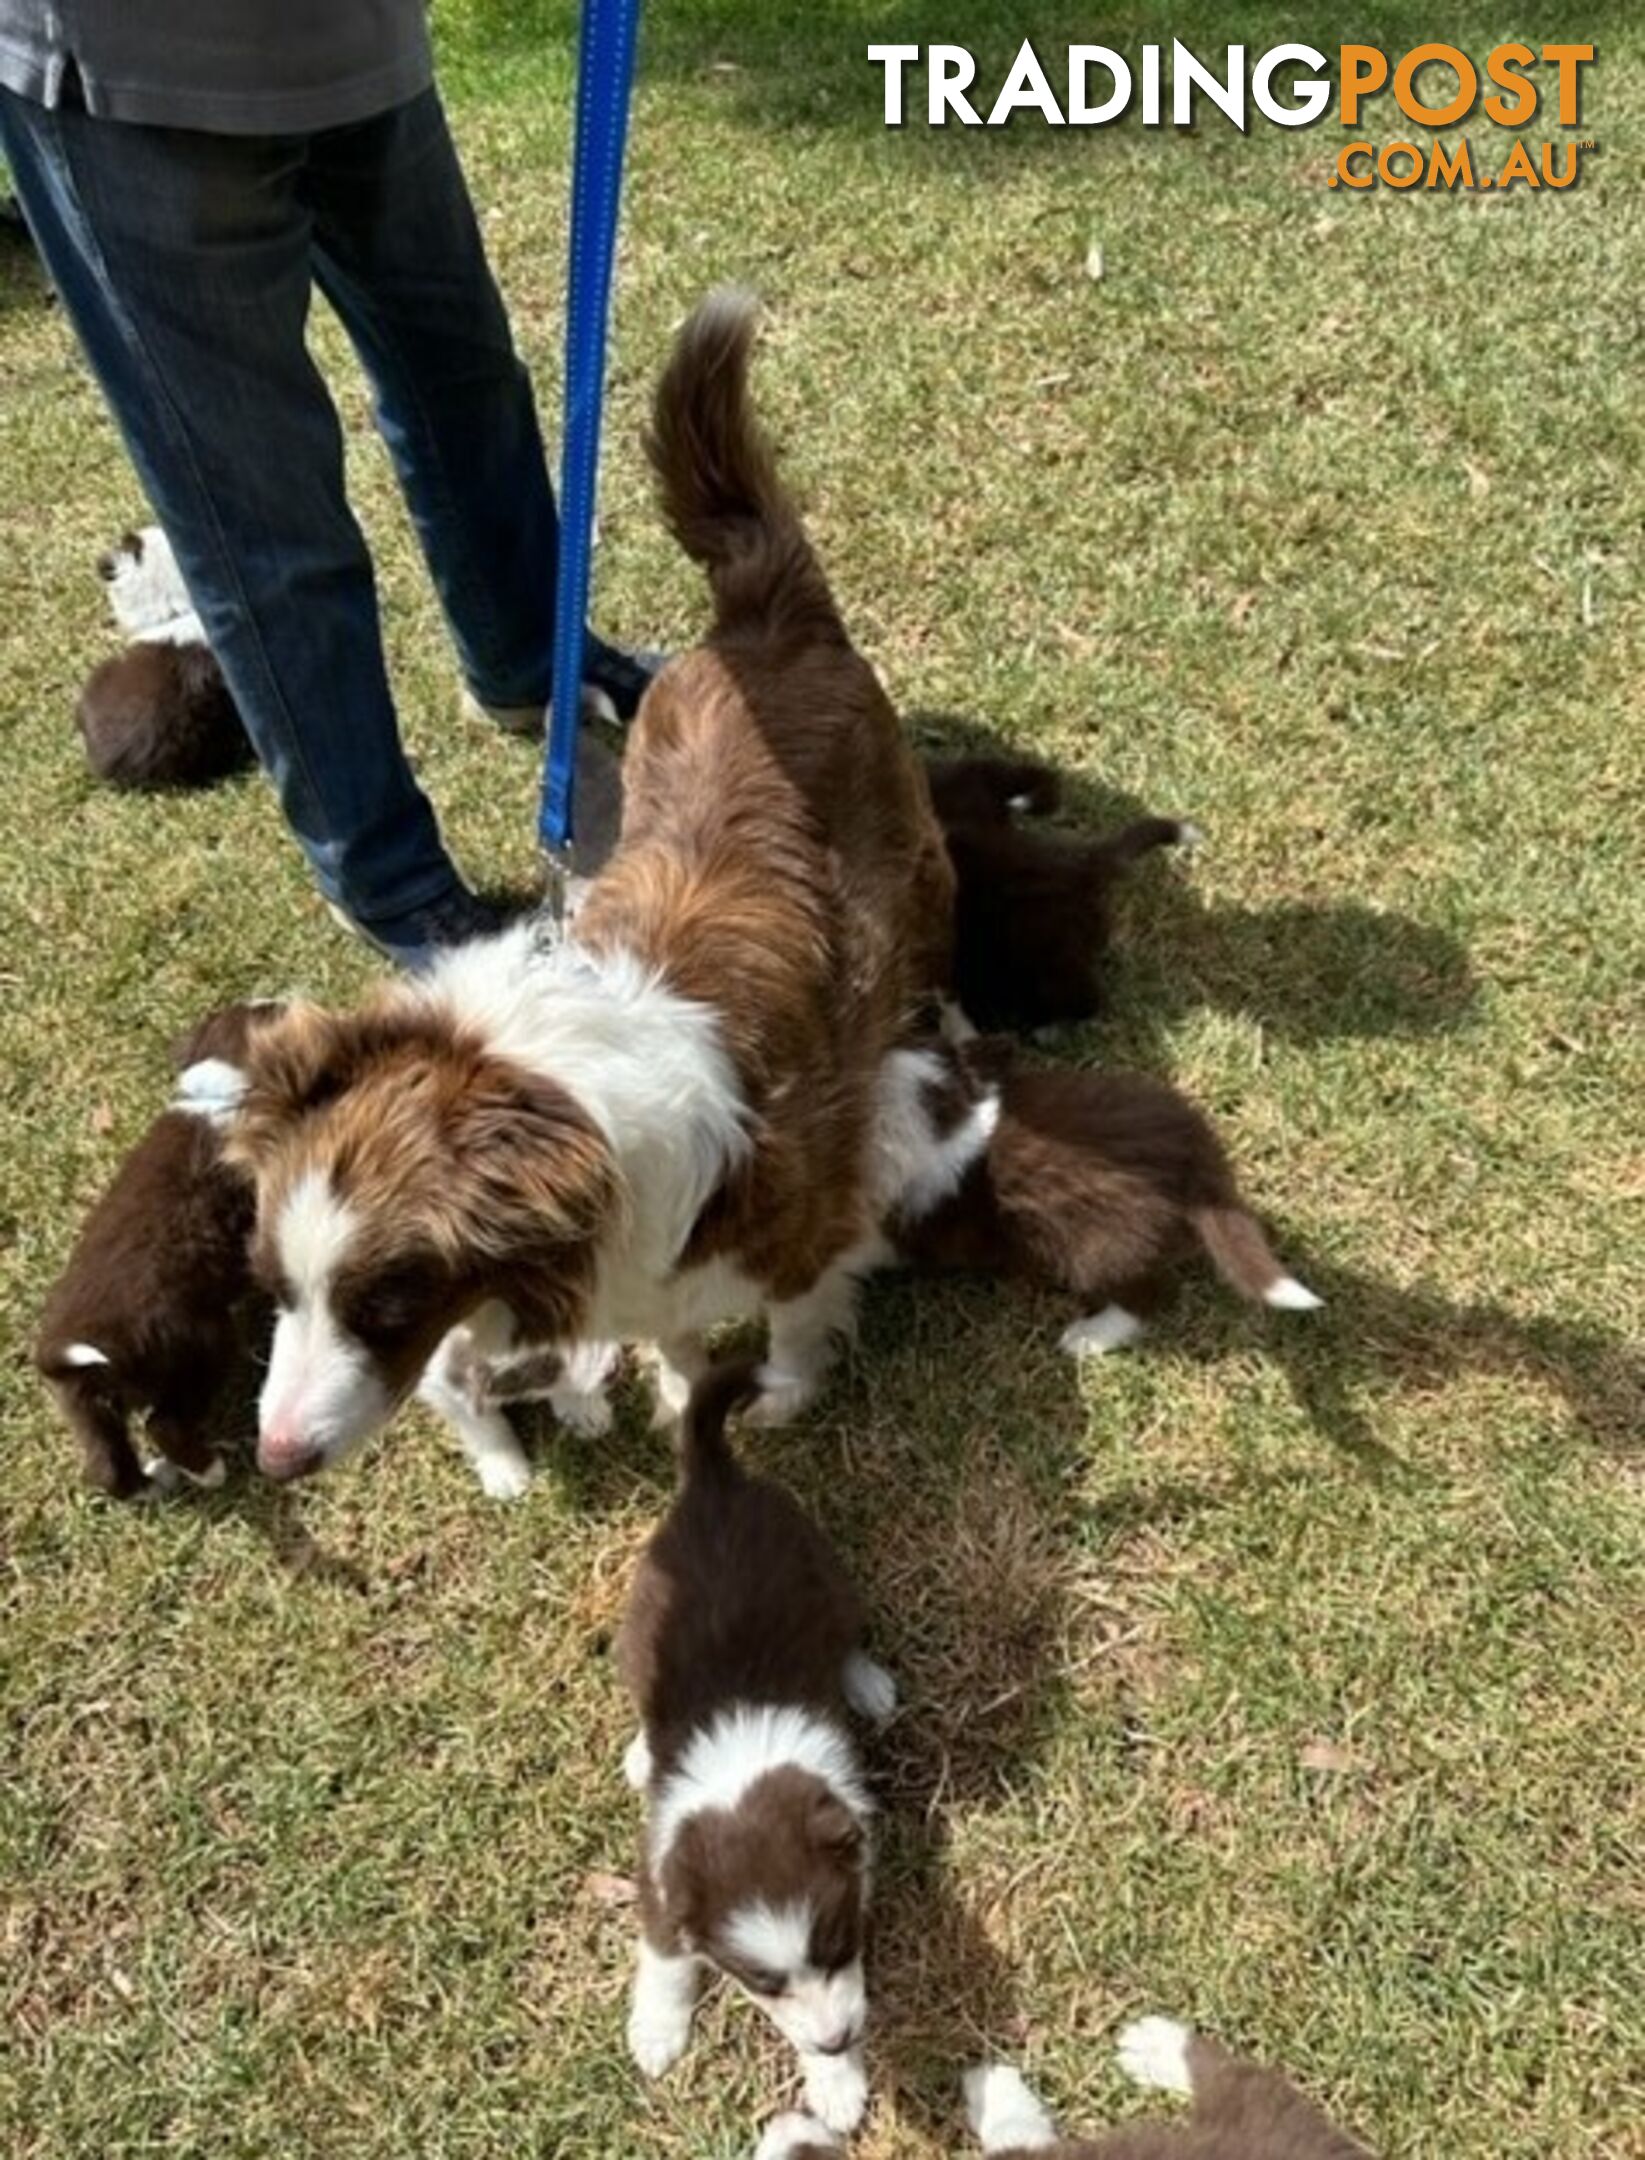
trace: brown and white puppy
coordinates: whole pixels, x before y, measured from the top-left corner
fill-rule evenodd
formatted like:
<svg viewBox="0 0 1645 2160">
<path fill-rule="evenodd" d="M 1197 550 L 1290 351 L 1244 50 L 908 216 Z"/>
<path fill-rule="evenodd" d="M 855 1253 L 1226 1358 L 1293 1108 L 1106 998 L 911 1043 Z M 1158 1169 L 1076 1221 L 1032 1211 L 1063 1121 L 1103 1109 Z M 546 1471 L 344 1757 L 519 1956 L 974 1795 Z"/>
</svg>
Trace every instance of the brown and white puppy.
<svg viewBox="0 0 1645 2160">
<path fill-rule="evenodd" d="M 1060 1340 L 1070 1354 L 1089 1355 L 1117 1349 L 1143 1332 L 1132 1302 L 1146 1303 L 1159 1273 L 1199 1249 L 1238 1294 L 1286 1310 L 1314 1310 L 1322 1301 L 1286 1271 L 1243 1201 L 1222 1144 L 1205 1116 L 1173 1087 L 1143 1074 L 1024 1069 L 1011 1065 L 1008 1045 L 929 1046 L 931 1078 L 924 1109 L 938 1163 L 948 1134 L 949 1171 L 941 1185 L 911 1188 L 886 1218 L 887 1243 L 898 1258 L 921 1268 L 977 1270 L 1071 1292 L 1097 1310 L 1069 1325 Z M 998 1107 L 985 1134 L 976 1111 L 993 1100 Z"/>
<path fill-rule="evenodd" d="M 257 1048 L 233 1146 L 259 1187 L 258 1266 L 282 1306 L 261 1411 L 260 1462 L 277 1477 L 319 1469 L 384 1423 L 452 1329 L 465 1324 L 486 1358 L 515 1345 L 656 1341 L 670 1409 L 677 1410 L 703 1357 L 703 1329 L 734 1314 L 770 1316 L 766 1414 L 792 1414 L 814 1391 L 851 1307 L 857 1254 L 876 1232 L 869 1166 L 878 1069 L 915 1009 L 945 979 L 953 881 L 921 772 L 871 668 L 854 650 L 747 399 L 752 303 L 722 292 L 685 325 L 657 394 L 651 451 L 668 520 L 710 579 L 716 622 L 706 644 L 671 661 L 648 689 L 627 741 L 621 838 L 563 938 L 522 925 L 449 954 L 421 981 L 393 986 L 355 1013 L 296 1012 Z M 519 1485 L 524 1462 L 498 1431 L 469 1423 L 468 1443 L 500 1490 Z"/>
<path fill-rule="evenodd" d="M 132 640 L 124 652 L 100 664 L 88 678 L 77 704 L 76 717 L 93 773 L 116 787 L 136 789 L 200 786 L 250 764 L 253 753 L 232 698 L 190 602 L 171 548 L 159 527 L 128 534 L 98 562 L 116 621 Z"/>
<path fill-rule="evenodd" d="M 952 827 L 980 825 L 996 827 L 1009 825 L 1017 814 L 1044 817 L 1055 811 L 1061 803 L 1061 779 L 1055 769 L 1038 760 L 989 756 L 926 757 L 925 770 L 935 812 L 946 834 Z"/>
<path fill-rule="evenodd" d="M 1095 841 L 1022 824 L 1015 813 L 1043 814 L 1056 806 L 1061 791 L 1055 772 L 1032 761 L 972 758 L 932 761 L 926 769 L 956 880 L 953 967 L 954 996 L 967 1018 L 979 1029 L 1025 1029 L 1091 1017 L 1103 1008 L 1100 966 L 1111 935 L 1110 896 L 1114 885 L 1141 856 L 1162 847 L 1197 845 L 1199 829 L 1183 821 L 1147 816 Z"/>
<path fill-rule="evenodd" d="M 809 2110 L 838 2132 L 853 2128 L 866 2102 L 863 2039 L 868 2013 L 864 1969 L 871 1808 L 847 1712 L 883 1721 L 896 1705 L 892 1679 L 862 1653 L 863 1612 L 831 1544 L 784 1488 L 742 1470 L 724 1434 L 727 1416 L 759 1395 L 758 1367 L 746 1360 L 714 1367 L 695 1386 L 680 1429 L 680 1492 L 640 1562 L 617 1647 L 620 1670 L 640 1712 L 641 1728 L 624 1762 L 629 1781 L 648 1796 L 640 1895 L 642 1934 L 628 2033 L 633 2057 L 647 2076 L 661 2075 L 684 2050 L 704 1968 L 727 1973 L 799 2051 Z"/>
<path fill-rule="evenodd" d="M 1122 2069 L 1137 2085 L 1191 2099 L 1193 2109 L 1186 2124 L 1133 2124 L 1090 2139 L 1063 2137 L 1015 2068 L 994 2064 L 968 2073 L 964 2084 L 968 2115 L 985 2153 L 997 2160 L 1024 2160 L 1033 2153 L 1049 2160 L 1373 2160 L 1368 2149 L 1337 2127 L 1281 2074 L 1237 2057 L 1171 2018 L 1152 2016 L 1134 2022 L 1119 2036 L 1118 2055 Z M 797 2160 L 806 2147 L 795 2143 L 761 2150 L 761 2160 Z M 810 2160 L 831 2150 L 827 2142 L 813 2141 Z"/>
<path fill-rule="evenodd" d="M 34 1349 L 35 1361 L 80 1446 L 85 1483 L 96 1490 L 124 1498 L 143 1488 L 144 1478 L 128 1427 L 132 1417 L 146 1412 L 148 1438 L 163 1459 L 207 1485 L 221 1482 L 224 1465 L 212 1454 L 203 1425 L 239 1349 L 238 1310 L 250 1286 L 249 1244 L 254 1208 L 249 1180 L 225 1161 L 221 1126 L 237 1091 L 240 1064 L 253 1033 L 278 1017 L 278 1004 L 237 1004 L 210 1015 L 173 1048 L 174 1061 L 183 1069 L 177 1097 L 128 1156 L 85 1222 L 64 1271 L 46 1301 Z"/>
</svg>

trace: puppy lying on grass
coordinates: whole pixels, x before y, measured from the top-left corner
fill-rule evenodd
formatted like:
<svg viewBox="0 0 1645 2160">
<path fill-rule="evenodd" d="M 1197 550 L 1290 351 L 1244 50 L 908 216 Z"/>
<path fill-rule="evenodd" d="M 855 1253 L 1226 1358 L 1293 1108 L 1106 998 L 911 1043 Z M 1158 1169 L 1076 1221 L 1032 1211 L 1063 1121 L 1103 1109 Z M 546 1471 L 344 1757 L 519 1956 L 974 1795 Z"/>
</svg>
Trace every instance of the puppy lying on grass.
<svg viewBox="0 0 1645 2160">
<path fill-rule="evenodd" d="M 1118 2050 L 1121 2067 L 1136 2084 L 1191 2099 L 1192 2111 L 1187 2123 L 1132 2124 L 1089 2139 L 1063 2137 L 1016 2069 L 992 2064 L 969 2073 L 964 2082 L 968 2116 L 986 2154 L 994 2160 L 1150 2160 L 1372 2160 L 1368 2150 L 1340 2130 L 1282 2075 L 1234 2056 L 1173 2020 L 1155 2015 L 1135 2022 L 1121 2034 Z M 824 2124 L 802 2114 L 787 2114 L 769 2124 L 755 2160 L 833 2160 L 844 2149 Z"/>
<path fill-rule="evenodd" d="M 1062 2138 L 1017 2071 L 997 2064 L 971 2072 L 965 2081 L 968 2114 L 985 2152 L 996 2160 L 1022 2160 L 1034 2153 L 1052 2160 L 1372 2160 L 1368 2150 L 1339 2129 L 1281 2074 L 1241 2059 L 1172 2019 L 1153 2015 L 1133 2023 L 1119 2036 L 1118 2053 L 1123 2070 L 1137 2085 L 1191 2099 L 1193 2111 L 1185 2125 L 1135 2124 L 1090 2139 Z"/>
<path fill-rule="evenodd" d="M 1030 1069 L 1012 1066 L 1010 1045 L 982 1040 L 965 1046 L 930 1045 L 925 1107 L 930 1151 L 936 1157 L 946 1135 L 966 1129 L 981 1133 L 976 1106 L 997 1093 L 997 1114 L 963 1170 L 943 1191 L 896 1208 L 884 1227 L 894 1257 L 922 1269 L 988 1272 L 1070 1292 L 1088 1308 L 1060 1339 L 1072 1355 L 1116 1350 L 1143 1332 L 1136 1305 L 1151 1302 L 1155 1281 L 1168 1268 L 1198 1249 L 1238 1294 L 1286 1310 L 1310 1310 L 1322 1301 L 1286 1271 L 1243 1201 L 1222 1144 L 1206 1117 L 1174 1088 L 1142 1074 Z"/>
<path fill-rule="evenodd" d="M 100 664 L 89 676 L 78 700 L 76 717 L 93 774 L 116 787 L 140 790 L 203 785 L 252 763 L 252 748 L 163 531 L 154 525 L 128 535 L 98 563 L 116 622 L 131 640 L 124 651 Z"/>
<path fill-rule="evenodd" d="M 728 1974 L 799 2052 L 809 2112 L 840 2134 L 854 2128 L 866 2106 L 864 1945 L 869 1887 L 869 1802 L 848 1713 L 883 1721 L 896 1705 L 892 1679 L 863 1654 L 861 1604 L 830 1543 L 785 1489 L 741 1469 L 725 1436 L 726 1418 L 760 1393 L 756 1364 L 723 1362 L 696 1383 L 680 1428 L 680 1492 L 640 1563 L 617 1648 L 621 1673 L 638 1707 L 642 1726 L 624 1761 L 630 1784 L 647 1794 L 648 1816 L 640 1874 L 641 1941 L 628 2032 L 631 2053 L 647 2076 L 659 2076 L 684 2052 L 704 1968 Z"/>
<path fill-rule="evenodd" d="M 231 1006 L 208 1016 L 173 1048 L 174 1061 L 182 1070 L 176 1097 L 130 1154 L 87 1218 L 61 1276 L 46 1301 L 35 1345 L 35 1361 L 79 1445 L 85 1484 L 112 1497 L 130 1497 L 146 1484 L 128 1425 L 133 1416 L 146 1412 L 148 1440 L 164 1461 L 206 1485 L 221 1483 L 225 1468 L 206 1440 L 205 1422 L 239 1349 L 238 1310 L 251 1288 L 248 1246 L 255 1209 L 249 1180 L 224 1162 L 220 1122 L 236 1099 L 238 1066 L 253 1030 L 276 1019 L 283 1006 L 269 1001 Z"/>
</svg>

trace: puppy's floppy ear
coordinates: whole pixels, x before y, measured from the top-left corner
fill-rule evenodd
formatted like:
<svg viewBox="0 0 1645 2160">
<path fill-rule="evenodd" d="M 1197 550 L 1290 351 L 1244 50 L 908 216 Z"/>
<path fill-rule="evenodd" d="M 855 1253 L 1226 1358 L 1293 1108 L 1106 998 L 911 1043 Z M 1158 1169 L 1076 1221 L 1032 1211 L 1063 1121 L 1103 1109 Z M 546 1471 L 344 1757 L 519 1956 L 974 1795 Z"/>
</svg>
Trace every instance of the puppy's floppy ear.
<svg viewBox="0 0 1645 2160">
<path fill-rule="evenodd" d="M 812 1802 L 807 1823 L 807 1834 L 813 1849 L 844 1861 L 849 1860 L 861 1852 L 864 1842 L 864 1828 L 851 1810 L 833 1792 L 823 1792 Z"/>
</svg>

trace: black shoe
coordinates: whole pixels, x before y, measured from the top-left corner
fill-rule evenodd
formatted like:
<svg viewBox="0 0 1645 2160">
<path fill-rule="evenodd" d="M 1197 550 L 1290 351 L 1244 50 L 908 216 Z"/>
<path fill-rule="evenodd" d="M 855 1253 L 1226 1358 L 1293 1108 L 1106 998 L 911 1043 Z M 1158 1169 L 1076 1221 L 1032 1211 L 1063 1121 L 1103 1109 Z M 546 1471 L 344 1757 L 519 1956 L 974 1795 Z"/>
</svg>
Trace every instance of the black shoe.
<svg viewBox="0 0 1645 2160">
<path fill-rule="evenodd" d="M 586 638 L 583 682 L 585 716 L 592 700 L 598 700 L 601 708 L 596 716 L 624 724 L 632 719 L 649 685 L 666 661 L 666 654 L 647 650 L 629 650 L 609 644 L 590 632 Z"/>
<path fill-rule="evenodd" d="M 506 926 L 510 914 L 496 904 L 458 886 L 451 894 L 386 924 L 366 925 L 336 904 L 328 903 L 329 911 L 338 922 L 407 974 L 425 973 L 442 950 L 494 934 Z"/>
</svg>

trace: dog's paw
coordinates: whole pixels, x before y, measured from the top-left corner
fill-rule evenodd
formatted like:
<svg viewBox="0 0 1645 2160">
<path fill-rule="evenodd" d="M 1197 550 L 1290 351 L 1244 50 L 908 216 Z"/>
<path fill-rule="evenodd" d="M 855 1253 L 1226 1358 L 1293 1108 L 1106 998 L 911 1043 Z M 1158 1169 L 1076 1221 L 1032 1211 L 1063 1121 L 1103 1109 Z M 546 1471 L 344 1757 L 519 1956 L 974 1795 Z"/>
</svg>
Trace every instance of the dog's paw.
<svg viewBox="0 0 1645 2160">
<path fill-rule="evenodd" d="M 843 2137 L 855 2129 L 862 2119 L 867 2103 L 867 2077 L 861 2050 L 854 2050 L 838 2056 L 807 2055 L 804 2059 L 806 2108 L 832 2131 Z"/>
<path fill-rule="evenodd" d="M 643 1729 L 636 1733 L 623 1754 L 623 1774 L 630 1787 L 637 1791 L 644 1791 L 649 1784 L 652 1776 L 653 1762 L 646 1734 Z"/>
<path fill-rule="evenodd" d="M 1188 2049 L 1192 2036 L 1189 2026 L 1163 2015 L 1148 2015 L 1126 2026 L 1119 2035 L 1116 2051 L 1122 2072 L 1134 2083 L 1145 2088 L 1165 2091 L 1184 2096 L 1191 2095 L 1192 2083 L 1188 2065 Z"/>
<path fill-rule="evenodd" d="M 1119 1304 L 1110 1304 L 1097 1314 L 1075 1322 L 1065 1329 L 1060 1339 L 1060 1347 L 1069 1355 L 1080 1359 L 1111 1353 L 1137 1340 L 1145 1331 L 1141 1320 Z"/>
<path fill-rule="evenodd" d="M 475 1460 L 475 1469 L 483 1491 L 489 1498 L 506 1501 L 522 1498 L 528 1490 L 532 1480 L 531 1466 L 522 1452 L 507 1454 L 500 1451 L 484 1454 Z"/>
<path fill-rule="evenodd" d="M 648 2078 L 658 2078 L 665 2074 L 684 2053 L 689 2042 L 692 2020 L 690 2007 L 636 2003 L 630 2014 L 627 2030 L 629 2052 L 639 2070 Z"/>
<path fill-rule="evenodd" d="M 842 1676 L 843 1691 L 851 1708 L 871 1724 L 885 1724 L 897 1709 L 898 1693 L 895 1679 L 886 1669 L 860 1651 L 853 1651 L 846 1660 Z"/>
<path fill-rule="evenodd" d="M 751 1426 L 772 1429 L 789 1425 L 811 1405 L 818 1391 L 818 1383 L 812 1378 L 783 1371 L 771 1365 L 759 1367 L 757 1375 L 760 1393 L 745 1415 L 745 1422 Z"/>
<path fill-rule="evenodd" d="M 1032 2150 L 1055 2142 L 1055 2126 L 1018 2071 L 1007 2064 L 990 2063 L 965 2071 L 962 2082 L 968 2121 L 986 2151 Z"/>
<path fill-rule="evenodd" d="M 650 1423 L 653 1430 L 670 1430 L 680 1421 L 689 1402 L 692 1389 L 691 1377 L 658 1354 L 653 1354 L 652 1365 L 653 1406 Z"/>
<path fill-rule="evenodd" d="M 766 2126 L 753 2160 L 789 2160 L 794 2153 L 816 2146 L 837 2150 L 838 2141 L 823 2123 L 806 2114 L 792 2111 L 775 2118 Z"/>
<path fill-rule="evenodd" d="M 570 1432 L 582 1438 L 599 1438 L 610 1432 L 613 1422 L 613 1411 L 603 1392 L 564 1391 L 551 1393 L 549 1399 L 556 1418 Z"/>
</svg>

